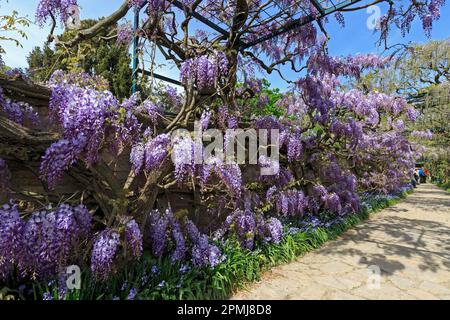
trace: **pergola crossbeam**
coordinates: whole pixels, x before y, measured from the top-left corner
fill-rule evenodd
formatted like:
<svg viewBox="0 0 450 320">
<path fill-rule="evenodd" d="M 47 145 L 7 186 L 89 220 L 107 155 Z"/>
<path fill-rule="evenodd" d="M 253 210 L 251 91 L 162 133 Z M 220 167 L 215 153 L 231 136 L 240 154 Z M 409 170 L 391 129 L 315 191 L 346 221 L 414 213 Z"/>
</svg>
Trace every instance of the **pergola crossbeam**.
<svg viewBox="0 0 450 320">
<path fill-rule="evenodd" d="M 199 21 L 218 32 L 224 36 L 228 36 L 229 32 L 226 30 L 222 28 L 208 19 L 196 12 L 190 12 L 191 15 Z M 177 0 L 172 0 L 172 4 L 176 6 L 178 8 L 182 10 L 184 10 L 189 9 L 180 2 Z"/>
<path fill-rule="evenodd" d="M 316 0 L 310 0 L 314 7 L 318 10 L 321 15 L 324 15 L 325 13 L 325 11 L 321 4 Z"/>
<path fill-rule="evenodd" d="M 242 45 L 240 49 L 243 50 L 250 48 L 263 42 L 272 39 L 281 35 L 285 33 L 299 28 L 305 25 L 314 21 L 319 20 L 328 15 L 352 5 L 363 0 L 347 0 L 340 3 L 329 8 L 324 9 L 321 5 L 316 2 L 317 1 L 312 0 L 313 4 L 315 3 L 322 8 L 323 13 L 319 13 L 317 16 L 308 15 L 295 20 L 289 23 L 275 31 L 271 33 L 261 37 L 249 43 Z"/>
<path fill-rule="evenodd" d="M 156 79 L 161 80 L 166 82 L 171 83 L 175 85 L 182 86 L 182 84 L 180 81 L 164 76 L 157 73 L 155 73 L 145 70 L 139 69 L 138 68 L 137 73 L 144 74 L 144 75 L 152 77 Z"/>
<path fill-rule="evenodd" d="M 285 24 L 276 30 L 250 42 L 246 43 L 239 42 L 239 50 L 243 51 L 261 43 L 282 35 L 287 32 L 300 28 L 306 24 L 321 20 L 323 18 L 335 12 L 337 12 L 363 0 L 343 0 L 336 4 L 331 1 L 332 5 L 326 8 L 321 4 L 319 0 L 310 0 L 312 4 L 318 12 L 318 14 L 313 14 L 301 17 Z M 133 47 L 133 92 L 137 92 L 137 87 L 138 73 L 143 73 L 146 75 L 150 75 L 157 79 L 177 85 L 182 85 L 179 81 L 160 75 L 138 69 L 138 42 L 139 38 L 136 36 Z M 217 32 L 221 35 L 227 37 L 230 32 L 197 12 L 193 11 L 178 0 L 170 0 L 173 5 L 181 10 L 186 11 L 194 18 Z M 134 26 L 135 32 L 139 27 L 139 14 L 140 10 L 136 10 L 134 20 Z M 148 1 L 144 1 L 140 9 L 144 8 L 147 4 Z"/>
</svg>

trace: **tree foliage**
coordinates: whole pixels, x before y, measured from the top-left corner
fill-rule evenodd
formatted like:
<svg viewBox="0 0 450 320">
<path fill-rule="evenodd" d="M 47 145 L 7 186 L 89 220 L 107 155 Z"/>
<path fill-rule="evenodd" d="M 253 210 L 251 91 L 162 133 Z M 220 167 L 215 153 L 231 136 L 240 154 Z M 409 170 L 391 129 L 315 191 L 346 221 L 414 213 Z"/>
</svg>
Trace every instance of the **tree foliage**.
<svg viewBox="0 0 450 320">
<path fill-rule="evenodd" d="M 450 39 L 436 41 L 430 41 L 424 44 L 414 44 L 396 57 L 392 62 L 389 68 L 370 72 L 359 80 L 358 87 L 368 90 L 376 90 L 401 94 L 413 104 L 418 112 L 417 122 L 408 124 L 408 132 L 413 134 L 429 130 L 432 134 L 432 139 L 423 139 L 421 134 L 411 139 L 425 147 L 423 151 L 423 160 L 427 161 L 434 170 L 433 174 L 443 181 L 447 182 L 449 178 L 448 163 L 450 159 L 450 65 Z"/>
<path fill-rule="evenodd" d="M 49 43 L 45 43 L 42 47 L 35 47 L 29 54 L 27 58 L 28 64 L 28 72 L 33 80 L 39 82 L 45 82 L 49 80 L 51 75 L 57 70 L 62 70 L 68 72 L 78 72 L 82 71 L 92 75 L 99 75 L 105 78 L 109 82 L 111 92 L 119 98 L 129 97 L 131 90 L 132 77 L 130 66 L 131 61 L 128 45 L 116 46 L 116 42 L 115 38 L 109 35 L 115 30 L 113 26 L 108 30 L 106 30 L 88 41 L 84 42 L 75 48 L 65 48 L 59 47 L 52 49 Z M 64 32 L 60 37 L 61 41 L 67 41 L 73 38 L 76 31 L 69 29 Z M 88 28 L 98 23 L 98 20 L 81 20 L 81 28 Z"/>
<path fill-rule="evenodd" d="M 360 84 L 364 86 L 370 90 L 375 89 L 389 93 L 395 93 L 413 96 L 425 92 L 431 87 L 450 81 L 450 39 L 437 41 L 433 40 L 423 44 L 413 44 L 407 47 L 402 51 L 398 55 L 394 56 L 390 67 L 382 70 L 378 70 L 370 72 L 361 79 Z"/>
<path fill-rule="evenodd" d="M 27 38 L 27 34 L 22 29 L 29 26 L 30 22 L 27 18 L 21 17 L 17 11 L 14 11 L 10 14 L 0 14 L 0 64 L 0 68 L 2 68 L 4 63 L 1 56 L 6 52 L 1 45 L 3 41 L 13 42 L 19 47 L 21 47 L 20 38 Z M 0 10 L 2 4 L 0 0 Z"/>
</svg>

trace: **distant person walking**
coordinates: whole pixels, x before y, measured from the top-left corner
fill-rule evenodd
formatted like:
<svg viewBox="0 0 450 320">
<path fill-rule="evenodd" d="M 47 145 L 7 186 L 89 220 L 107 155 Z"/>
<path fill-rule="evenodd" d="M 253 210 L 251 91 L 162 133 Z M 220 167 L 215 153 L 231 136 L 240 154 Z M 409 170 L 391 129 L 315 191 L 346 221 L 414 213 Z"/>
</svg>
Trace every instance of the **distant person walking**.
<svg viewBox="0 0 450 320">
<path fill-rule="evenodd" d="M 419 170 L 416 168 L 414 172 L 414 178 L 416 182 L 416 185 L 420 184 L 420 179 Z"/>
<path fill-rule="evenodd" d="M 429 170 L 425 167 L 424 170 L 425 176 L 426 174 L 426 179 L 430 178 L 431 176 L 431 174 Z"/>
<path fill-rule="evenodd" d="M 423 169 L 424 168 L 420 168 L 419 170 L 420 182 L 422 183 L 426 183 L 426 175 Z"/>
</svg>

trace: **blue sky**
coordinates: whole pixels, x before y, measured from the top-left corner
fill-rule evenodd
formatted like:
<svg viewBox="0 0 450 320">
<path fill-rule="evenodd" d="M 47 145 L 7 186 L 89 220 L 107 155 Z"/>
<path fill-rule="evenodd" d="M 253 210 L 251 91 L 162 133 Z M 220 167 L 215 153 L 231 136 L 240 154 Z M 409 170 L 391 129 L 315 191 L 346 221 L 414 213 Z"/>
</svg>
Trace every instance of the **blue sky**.
<svg viewBox="0 0 450 320">
<path fill-rule="evenodd" d="M 331 38 L 329 45 L 330 54 L 335 55 L 344 55 L 360 53 L 382 53 L 382 50 L 377 48 L 375 43 L 379 36 L 368 29 L 366 23 L 371 14 L 363 10 L 355 12 L 345 13 L 346 23 L 346 28 L 341 28 L 336 22 L 334 17 L 330 17 L 330 21 L 327 25 L 326 28 Z M 23 48 L 17 48 L 11 43 L 2 43 L 2 45 L 7 52 L 3 57 L 7 65 L 14 67 L 26 67 L 26 56 L 34 46 L 39 46 L 44 43 L 48 34 L 50 26 L 41 29 L 36 25 L 32 25 L 25 30 L 28 35 L 28 39 L 22 39 Z M 122 0 L 78 0 L 81 7 L 81 19 L 96 18 L 109 15 L 122 3 Z M 0 0 L 0 14 L 7 14 L 12 12 L 12 10 L 17 10 L 21 16 L 27 16 L 34 21 L 34 16 L 38 0 L 11 0 L 6 3 L 5 0 Z M 391 34 L 389 39 L 390 43 L 426 42 L 427 38 L 422 30 L 420 21 L 415 21 L 412 27 L 410 34 L 403 38 L 398 30 L 394 30 Z M 450 1 L 449 0 L 443 9 L 441 19 L 434 25 L 432 37 L 434 40 L 449 38 L 450 34 L 449 22 L 450 20 Z M 273 87 L 286 88 L 286 85 L 277 75 L 273 74 L 265 77 L 271 82 Z M 163 71 L 164 75 L 177 78 L 177 71 L 166 67 Z M 283 69 L 289 78 L 295 79 L 295 74 L 287 69 Z M 382 14 L 385 8 L 381 7 Z M 131 15 L 127 18 L 131 21 Z"/>
</svg>

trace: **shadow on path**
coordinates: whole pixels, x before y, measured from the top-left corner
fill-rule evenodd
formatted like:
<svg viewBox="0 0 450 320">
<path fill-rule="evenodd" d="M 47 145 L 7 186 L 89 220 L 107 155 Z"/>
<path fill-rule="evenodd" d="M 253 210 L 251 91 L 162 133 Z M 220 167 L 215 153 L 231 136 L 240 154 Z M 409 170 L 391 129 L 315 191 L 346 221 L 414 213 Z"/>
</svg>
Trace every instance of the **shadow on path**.
<svg viewBox="0 0 450 320">
<path fill-rule="evenodd" d="M 418 263 L 418 267 L 423 271 L 428 270 L 436 273 L 440 268 L 450 269 L 450 194 L 430 184 L 422 184 L 415 192 L 400 203 L 392 207 L 383 210 L 380 215 L 356 227 L 349 233 L 345 234 L 338 240 L 323 249 L 324 254 L 334 256 L 360 256 L 360 263 L 366 265 L 378 265 L 388 275 L 393 275 L 396 271 L 405 269 L 405 264 L 394 257 L 403 257 Z M 362 242 L 369 242 L 376 245 L 379 252 L 373 253 L 358 248 Z M 353 248 L 349 248 L 348 242 L 355 244 Z"/>
<path fill-rule="evenodd" d="M 236 298 L 281 299 L 288 297 L 307 299 L 349 298 L 354 297 L 373 299 L 399 299 L 411 298 L 422 299 L 435 298 L 450 299 L 450 194 L 430 184 L 421 184 L 414 193 L 396 205 L 373 215 L 370 219 L 350 230 L 334 241 L 329 242 L 322 248 L 306 255 L 291 264 L 274 268 L 271 273 L 273 277 L 263 277 L 263 281 L 251 286 L 249 291 L 238 293 Z M 368 266 L 377 265 L 382 270 L 383 284 L 380 291 L 368 291 L 366 287 Z"/>
</svg>

